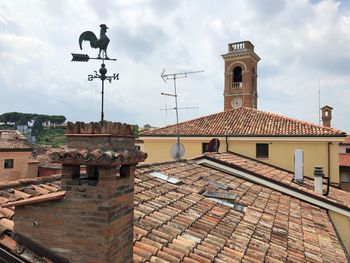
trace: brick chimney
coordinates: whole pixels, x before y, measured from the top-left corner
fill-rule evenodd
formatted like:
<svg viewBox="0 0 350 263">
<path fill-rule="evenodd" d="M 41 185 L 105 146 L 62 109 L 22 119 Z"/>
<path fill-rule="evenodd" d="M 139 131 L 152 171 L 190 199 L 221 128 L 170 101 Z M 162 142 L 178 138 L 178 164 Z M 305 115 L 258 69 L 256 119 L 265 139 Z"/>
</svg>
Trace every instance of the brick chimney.
<svg viewBox="0 0 350 263">
<path fill-rule="evenodd" d="M 15 224 L 15 231 L 42 245 L 71 262 L 87 263 L 132 262 L 133 234 L 134 173 L 136 164 L 145 160 L 148 155 L 135 149 L 133 129 L 130 125 L 110 122 L 90 123 L 77 122 L 67 124 L 67 150 L 53 153 L 51 157 L 56 162 L 62 163 L 62 179 L 61 184 L 62 190 L 66 191 L 65 198 L 55 201 L 49 201 L 16 207 Z M 86 172 L 81 168 L 86 166 Z"/>
<path fill-rule="evenodd" d="M 322 118 L 323 126 L 330 127 L 331 127 L 332 112 L 333 108 L 327 105 L 325 105 L 325 106 L 321 108 L 322 114 Z"/>
</svg>

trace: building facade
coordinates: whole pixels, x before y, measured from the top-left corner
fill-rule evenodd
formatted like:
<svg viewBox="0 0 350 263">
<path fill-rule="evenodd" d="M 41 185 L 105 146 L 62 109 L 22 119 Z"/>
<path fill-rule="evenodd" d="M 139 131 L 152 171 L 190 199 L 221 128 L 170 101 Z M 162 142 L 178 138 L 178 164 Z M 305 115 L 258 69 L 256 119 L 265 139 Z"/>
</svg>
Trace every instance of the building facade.
<svg viewBox="0 0 350 263">
<path fill-rule="evenodd" d="M 304 176 L 313 177 L 313 170 L 315 166 L 323 166 L 327 178 L 329 176 L 332 184 L 339 185 L 340 181 L 339 174 L 339 145 L 344 139 L 345 133 L 335 129 L 289 118 L 282 116 L 245 107 L 240 108 L 217 113 L 181 123 L 178 128 L 172 125 L 146 132 L 140 134 L 140 138 L 144 143 L 140 145 L 142 150 L 148 153 L 147 162 L 159 162 L 172 160 L 170 150 L 177 140 L 176 134 L 179 127 L 181 142 L 185 148 L 184 159 L 191 158 L 199 155 L 206 151 L 206 146 L 214 137 L 220 140 L 219 152 L 234 152 L 294 172 L 294 154 L 297 149 L 304 150 L 303 158 Z"/>
<path fill-rule="evenodd" d="M 32 148 L 29 146 L 16 141 L 6 140 L 0 140 L 0 181 L 10 181 L 20 179 L 29 178 L 33 178 L 37 177 L 38 169 L 38 162 L 32 159 L 31 156 Z"/>
<path fill-rule="evenodd" d="M 258 96 L 257 89 L 257 68 L 260 58 L 254 51 L 254 47 L 252 43 L 248 41 L 244 41 L 242 42 L 237 42 L 228 44 L 228 53 L 222 55 L 225 64 L 224 68 L 225 72 L 224 83 L 224 110 L 236 109 L 242 106 L 257 109 L 257 100 Z"/>
</svg>

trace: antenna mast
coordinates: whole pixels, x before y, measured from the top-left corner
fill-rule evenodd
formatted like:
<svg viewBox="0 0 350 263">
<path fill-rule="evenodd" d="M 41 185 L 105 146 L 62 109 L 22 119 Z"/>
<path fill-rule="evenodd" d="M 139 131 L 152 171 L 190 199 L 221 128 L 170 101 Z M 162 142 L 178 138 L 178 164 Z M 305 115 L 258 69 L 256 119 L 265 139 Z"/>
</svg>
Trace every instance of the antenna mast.
<svg viewBox="0 0 350 263">
<path fill-rule="evenodd" d="M 319 125 L 321 125 L 321 114 L 320 111 L 321 113 L 320 95 L 321 97 L 320 87 L 321 83 L 320 85 L 320 80 L 319 78 L 319 82 L 318 97 L 318 113 Z"/>
<path fill-rule="evenodd" d="M 166 93 L 161 93 L 161 95 L 167 96 L 174 97 L 175 101 L 175 108 L 174 108 L 176 112 L 176 120 L 177 140 L 177 151 L 175 159 L 179 161 L 181 157 L 180 154 L 180 139 L 179 122 L 179 118 L 178 109 L 179 111 L 178 104 L 177 96 L 176 79 L 179 78 L 187 78 L 188 73 L 189 74 L 200 73 L 204 72 L 203 70 L 186 72 L 167 74 L 165 74 L 165 68 L 161 74 L 161 77 L 165 83 L 168 80 L 173 80 L 174 90 L 174 94 Z M 180 108 L 183 109 L 187 109 L 185 108 Z"/>
</svg>

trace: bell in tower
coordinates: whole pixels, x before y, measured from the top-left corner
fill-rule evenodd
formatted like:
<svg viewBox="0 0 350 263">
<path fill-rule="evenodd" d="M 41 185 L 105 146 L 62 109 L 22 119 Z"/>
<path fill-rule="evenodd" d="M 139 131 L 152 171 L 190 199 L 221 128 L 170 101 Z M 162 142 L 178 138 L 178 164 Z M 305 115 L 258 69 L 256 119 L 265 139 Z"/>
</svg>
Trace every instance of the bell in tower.
<svg viewBox="0 0 350 263">
<path fill-rule="evenodd" d="M 228 53 L 222 55 L 225 62 L 225 73 L 224 96 L 224 111 L 238 108 L 243 106 L 257 109 L 257 65 L 260 59 L 260 58 L 254 51 L 254 47 L 250 41 L 232 43 L 228 44 Z"/>
</svg>

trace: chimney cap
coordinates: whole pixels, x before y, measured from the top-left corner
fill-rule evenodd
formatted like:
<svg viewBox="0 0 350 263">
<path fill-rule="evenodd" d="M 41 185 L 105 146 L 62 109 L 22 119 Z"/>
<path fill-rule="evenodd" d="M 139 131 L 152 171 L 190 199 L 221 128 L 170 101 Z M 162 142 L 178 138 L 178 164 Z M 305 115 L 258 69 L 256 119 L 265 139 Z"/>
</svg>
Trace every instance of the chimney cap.
<svg viewBox="0 0 350 263">
<path fill-rule="evenodd" d="M 331 106 L 327 105 L 326 105 L 322 107 L 321 110 L 326 109 L 333 109 Z"/>
</svg>

